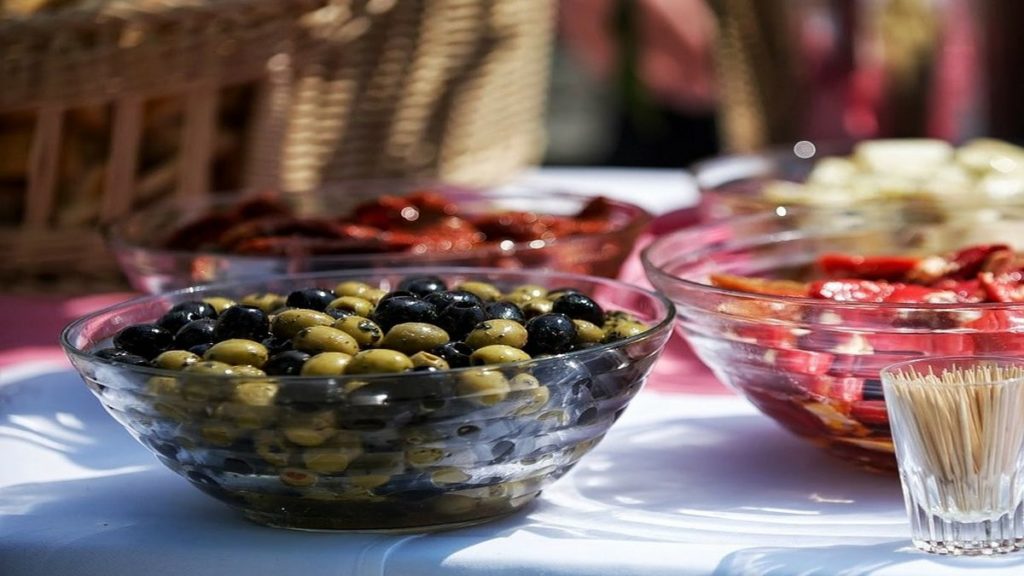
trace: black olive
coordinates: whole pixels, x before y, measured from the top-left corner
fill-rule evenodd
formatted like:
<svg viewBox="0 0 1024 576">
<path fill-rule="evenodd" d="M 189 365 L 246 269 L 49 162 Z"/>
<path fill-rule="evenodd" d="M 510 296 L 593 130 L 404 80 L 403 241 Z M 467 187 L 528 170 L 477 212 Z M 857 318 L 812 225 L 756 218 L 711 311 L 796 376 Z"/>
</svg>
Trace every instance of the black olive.
<svg viewBox="0 0 1024 576">
<path fill-rule="evenodd" d="M 173 341 L 173 335 L 169 331 L 154 324 L 137 324 L 122 329 L 113 339 L 114 346 L 120 349 L 147 359 L 151 359 L 170 347 Z"/>
<path fill-rule="evenodd" d="M 447 286 L 444 280 L 436 276 L 422 276 L 418 277 L 410 277 L 401 281 L 397 287 L 398 291 L 408 291 L 421 297 L 431 293 L 447 290 Z"/>
<path fill-rule="evenodd" d="M 557 354 L 569 351 L 576 337 L 576 328 L 571 318 L 564 314 L 558 313 L 549 313 L 537 316 L 529 320 L 526 325 L 528 336 L 527 343 L 523 350 L 534 356 L 541 354 Z"/>
<path fill-rule="evenodd" d="M 423 300 L 410 296 L 400 296 L 387 299 L 383 299 L 378 303 L 371 319 L 386 333 L 394 326 L 401 323 L 412 322 L 434 323 L 436 319 L 436 310 L 435 306 Z"/>
<path fill-rule="evenodd" d="M 600 327 L 604 322 L 604 312 L 600 305 L 586 295 L 576 292 L 572 292 L 564 295 L 555 300 L 552 307 L 552 312 L 564 314 L 570 318 L 588 321 Z"/>
<path fill-rule="evenodd" d="M 230 339 L 245 339 L 259 342 L 269 335 L 270 324 L 268 316 L 259 308 L 239 305 L 234 305 L 223 311 L 217 319 L 214 331 L 214 340 L 219 342 Z"/>
<path fill-rule="evenodd" d="M 341 401 L 343 394 L 336 381 L 318 379 L 314 381 L 293 381 L 282 384 L 275 395 L 275 402 L 279 404 L 300 405 L 307 404 L 319 407 L 325 403 L 332 403 Z"/>
<path fill-rule="evenodd" d="M 157 324 L 174 334 L 185 325 L 192 321 L 205 318 L 210 319 L 215 319 L 217 315 L 215 308 L 209 304 L 201 301 L 190 301 L 180 303 L 175 305 L 158 320 Z"/>
<path fill-rule="evenodd" d="M 483 306 L 483 301 L 476 295 L 467 291 L 459 290 L 451 290 L 431 293 L 423 297 L 424 300 L 432 304 L 439 310 L 456 302 L 471 302 Z"/>
<path fill-rule="evenodd" d="M 209 344 L 214 342 L 214 331 L 216 324 L 216 320 L 204 318 L 190 322 L 177 331 L 174 338 L 173 347 L 176 349 L 188 350 L 195 346 L 202 344 Z"/>
<path fill-rule="evenodd" d="M 211 341 L 206 343 L 201 343 L 188 348 L 187 351 L 197 355 L 197 356 L 204 357 L 206 352 L 214 345 Z"/>
<path fill-rule="evenodd" d="M 263 369 L 268 375 L 287 376 L 296 376 L 300 374 L 303 365 L 311 356 L 307 353 L 296 350 L 288 350 L 274 355 L 264 364 Z"/>
<path fill-rule="evenodd" d="M 267 348 L 269 354 L 272 355 L 293 349 L 293 343 L 292 339 L 286 338 L 282 338 L 275 336 L 266 337 L 261 343 Z"/>
<path fill-rule="evenodd" d="M 498 319 L 509 320 L 524 324 L 526 323 L 526 317 L 522 310 L 515 304 L 511 302 L 499 301 L 487 304 L 485 311 L 487 315 L 487 319 Z"/>
<path fill-rule="evenodd" d="M 307 288 L 289 293 L 286 300 L 286 305 L 290 307 L 311 309 L 322 312 L 326 309 L 329 304 L 337 298 L 334 292 L 318 288 Z"/>
<path fill-rule="evenodd" d="M 403 290 L 396 290 L 387 293 L 379 299 L 377 304 L 379 305 L 379 303 L 393 298 L 402 297 L 407 297 L 420 298 L 414 293 L 409 291 Z"/>
<path fill-rule="evenodd" d="M 323 312 L 328 315 L 335 319 L 341 319 L 356 315 L 355 312 L 341 308 L 334 307 L 324 309 Z"/>
<path fill-rule="evenodd" d="M 446 331 L 452 340 L 462 340 L 479 323 L 486 319 L 486 313 L 480 305 L 469 302 L 455 302 L 441 310 L 437 317 L 437 325 Z"/>
<path fill-rule="evenodd" d="M 149 361 L 144 357 L 122 350 L 115 348 L 105 348 L 95 352 L 96 357 L 123 363 L 140 366 L 150 366 Z"/>
<path fill-rule="evenodd" d="M 433 348 L 430 353 L 445 359 L 451 368 L 461 368 L 470 366 L 470 357 L 474 350 L 462 341 L 452 341 Z"/>
</svg>

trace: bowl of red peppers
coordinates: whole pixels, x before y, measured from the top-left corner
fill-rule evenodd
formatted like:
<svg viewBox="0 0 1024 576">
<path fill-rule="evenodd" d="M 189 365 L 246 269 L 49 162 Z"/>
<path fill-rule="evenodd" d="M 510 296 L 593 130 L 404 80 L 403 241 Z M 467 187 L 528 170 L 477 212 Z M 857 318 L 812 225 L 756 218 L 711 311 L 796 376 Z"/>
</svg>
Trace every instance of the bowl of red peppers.
<svg viewBox="0 0 1024 576">
<path fill-rule="evenodd" d="M 484 189 L 411 181 L 364 181 L 333 184 L 311 193 L 293 194 L 272 192 L 213 195 L 200 199 L 172 199 L 137 212 L 110 228 L 107 238 L 127 278 L 136 290 L 152 293 L 209 282 L 305 272 L 433 265 L 493 267 L 512 269 L 548 269 L 613 278 L 651 216 L 640 207 L 625 202 L 580 193 L 521 186 Z"/>
<path fill-rule="evenodd" d="M 927 356 L 1024 355 L 1024 252 L 1024 207 L 1008 206 L 985 214 L 986 226 L 977 226 L 977 219 L 914 218 L 910 225 L 901 213 L 867 207 L 825 223 L 795 208 L 720 221 L 662 236 L 643 251 L 642 260 L 651 283 L 677 304 L 677 327 L 694 351 L 722 382 L 732 387 L 784 427 L 850 461 L 872 469 L 895 470 L 896 465 L 879 371 L 891 363 Z"/>
</svg>

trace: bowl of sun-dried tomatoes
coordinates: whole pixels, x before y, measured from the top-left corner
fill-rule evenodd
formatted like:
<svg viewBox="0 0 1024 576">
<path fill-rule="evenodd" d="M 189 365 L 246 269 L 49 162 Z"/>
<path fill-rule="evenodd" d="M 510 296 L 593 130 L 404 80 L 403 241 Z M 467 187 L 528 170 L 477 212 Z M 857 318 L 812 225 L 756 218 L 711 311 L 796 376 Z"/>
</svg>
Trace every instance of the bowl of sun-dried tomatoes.
<svg viewBox="0 0 1024 576">
<path fill-rule="evenodd" d="M 948 219 L 922 206 L 922 213 L 906 219 L 910 204 L 899 212 L 868 205 L 831 219 L 809 218 L 805 207 L 715 221 L 659 237 L 640 256 L 653 285 L 677 305 L 677 329 L 720 380 L 735 389 L 782 426 L 844 458 L 872 469 L 896 469 L 886 405 L 878 373 L 887 365 L 924 356 L 1024 355 L 1024 205 L 1005 206 L 996 212 L 985 207 L 985 226 L 976 218 Z"/>
<path fill-rule="evenodd" d="M 589 194 L 517 185 L 485 190 L 445 184 L 404 181 L 338 183 L 312 193 L 261 192 L 211 196 L 203 199 L 172 199 L 133 214 L 109 229 L 108 240 L 126 276 L 135 289 L 151 293 L 203 283 L 302 272 L 431 265 L 547 269 L 613 278 L 651 217 L 640 206 Z"/>
</svg>

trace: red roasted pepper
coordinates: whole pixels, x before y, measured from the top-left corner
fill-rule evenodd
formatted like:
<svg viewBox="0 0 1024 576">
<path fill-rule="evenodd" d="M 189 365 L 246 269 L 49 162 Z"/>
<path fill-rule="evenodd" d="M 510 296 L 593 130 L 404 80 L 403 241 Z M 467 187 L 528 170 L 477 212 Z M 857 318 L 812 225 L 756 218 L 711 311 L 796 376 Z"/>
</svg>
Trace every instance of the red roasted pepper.
<svg viewBox="0 0 1024 576">
<path fill-rule="evenodd" d="M 834 253 L 827 253 L 819 257 L 818 264 L 824 274 L 831 278 L 854 278 L 866 280 L 880 280 L 899 281 L 905 279 L 910 272 L 914 270 L 920 261 L 918 257 L 894 256 L 862 256 Z"/>
</svg>

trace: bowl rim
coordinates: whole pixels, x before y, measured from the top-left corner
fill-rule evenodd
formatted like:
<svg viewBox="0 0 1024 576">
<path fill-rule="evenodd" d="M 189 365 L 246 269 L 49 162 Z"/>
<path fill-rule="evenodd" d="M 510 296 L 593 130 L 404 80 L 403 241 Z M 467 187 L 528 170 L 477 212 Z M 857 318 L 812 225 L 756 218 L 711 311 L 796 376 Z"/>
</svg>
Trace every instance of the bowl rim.
<svg viewBox="0 0 1024 576">
<path fill-rule="evenodd" d="M 389 252 L 345 254 L 309 254 L 298 252 L 293 255 L 265 255 L 237 254 L 223 251 L 170 249 L 133 242 L 126 237 L 125 230 L 139 219 L 165 210 L 188 200 L 178 197 L 166 198 L 115 221 L 101 230 L 105 240 L 114 251 L 144 252 L 155 256 L 181 258 L 214 257 L 229 258 L 243 262 L 259 262 L 298 259 L 320 263 L 342 262 L 347 265 L 358 266 L 364 263 L 369 267 L 374 261 L 385 259 L 394 264 L 417 261 L 426 258 L 435 259 L 441 267 L 444 261 L 492 255 L 513 254 L 549 249 L 592 240 L 596 238 L 608 238 L 634 227 L 639 232 L 653 220 L 653 215 L 641 206 L 599 193 L 590 194 L 567 190 L 555 185 L 513 183 L 487 187 L 475 187 L 437 180 L 395 179 L 365 179 L 328 183 L 314 189 L 313 194 L 317 196 L 342 194 L 347 189 L 374 186 L 387 189 L 396 188 L 405 192 L 381 194 L 399 196 L 423 190 L 460 195 L 454 202 L 497 200 L 513 198 L 537 198 L 579 200 L 582 204 L 600 197 L 618 208 L 628 211 L 630 218 L 620 226 L 595 234 L 580 234 L 550 240 L 514 242 L 509 246 L 490 244 L 464 251 Z M 269 191 L 254 188 L 215 194 L 203 198 L 203 202 L 210 202 L 206 209 L 215 206 L 226 207 L 243 200 L 259 197 Z M 270 194 L 275 198 L 287 198 L 290 194 L 282 190 L 271 190 Z M 198 211 L 190 216 L 201 217 L 206 213 Z M 366 200 L 373 200 L 372 196 L 366 195 Z"/>
<path fill-rule="evenodd" d="M 71 340 L 72 335 L 89 322 L 128 308 L 186 295 L 204 293 L 215 295 L 217 291 L 236 289 L 241 286 L 279 282 L 300 282 L 304 280 L 335 279 L 339 282 L 346 279 L 363 280 L 375 276 L 405 276 L 434 274 L 444 276 L 480 276 L 533 275 L 554 276 L 561 280 L 598 283 L 640 294 L 657 302 L 663 307 L 662 315 L 642 333 L 620 340 L 588 348 L 545 357 L 499 364 L 454 368 L 434 373 L 407 372 L 326 376 L 280 376 L 206 375 L 202 377 L 225 381 L 269 379 L 278 382 L 345 381 L 349 380 L 372 381 L 414 377 L 435 378 L 484 370 L 524 369 L 554 360 L 564 361 L 630 345 L 670 331 L 676 315 L 676 304 L 662 293 L 616 279 L 546 270 L 429 266 L 428 267 L 355 269 L 342 271 L 276 275 L 192 286 L 168 292 L 141 295 L 105 307 L 70 321 L 60 332 L 59 343 L 69 357 L 153 376 L 182 377 L 182 371 L 134 365 L 98 357 L 93 353 L 80 349 Z"/>
<path fill-rule="evenodd" d="M 680 237 L 691 236 L 712 236 L 707 233 L 716 228 L 754 222 L 777 220 L 794 216 L 820 214 L 814 207 L 787 207 L 782 214 L 775 211 L 769 211 L 739 216 L 723 220 L 706 222 L 696 226 L 681 229 L 659 236 L 641 250 L 640 259 L 650 282 L 661 292 L 665 292 L 660 286 L 666 285 L 660 281 L 678 284 L 687 289 L 701 293 L 787 305 L 795 305 L 854 311 L 873 309 L 890 310 L 953 311 L 1008 310 L 1024 311 L 1024 302 L 936 303 L 843 302 L 800 296 L 769 295 L 718 287 L 679 276 L 666 271 L 663 266 L 655 263 L 651 255 L 665 244 Z M 695 263 L 708 255 L 706 250 L 694 250 L 680 255 L 684 257 L 672 263 Z M 778 232 L 792 233 L 804 231 L 794 227 L 787 227 Z M 775 241 L 792 241 L 794 236 L 788 235 Z M 769 239 L 769 233 L 747 237 Z"/>
</svg>

